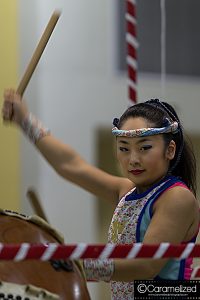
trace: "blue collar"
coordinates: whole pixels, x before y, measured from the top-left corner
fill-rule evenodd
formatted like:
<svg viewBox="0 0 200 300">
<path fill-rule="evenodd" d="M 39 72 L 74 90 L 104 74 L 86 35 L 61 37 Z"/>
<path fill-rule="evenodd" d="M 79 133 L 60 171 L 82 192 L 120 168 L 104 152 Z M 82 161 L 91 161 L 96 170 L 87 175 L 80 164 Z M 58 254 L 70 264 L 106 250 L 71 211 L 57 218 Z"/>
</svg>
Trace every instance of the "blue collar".
<svg viewBox="0 0 200 300">
<path fill-rule="evenodd" d="M 165 177 L 158 182 L 154 184 L 148 189 L 145 192 L 141 193 L 137 193 L 136 187 L 129 195 L 126 196 L 125 201 L 127 201 L 136 200 L 144 197 L 155 188 L 164 182 L 166 182 L 170 180 L 171 181 L 175 183 L 175 182 L 180 181 L 177 177 L 169 175 Z"/>
</svg>

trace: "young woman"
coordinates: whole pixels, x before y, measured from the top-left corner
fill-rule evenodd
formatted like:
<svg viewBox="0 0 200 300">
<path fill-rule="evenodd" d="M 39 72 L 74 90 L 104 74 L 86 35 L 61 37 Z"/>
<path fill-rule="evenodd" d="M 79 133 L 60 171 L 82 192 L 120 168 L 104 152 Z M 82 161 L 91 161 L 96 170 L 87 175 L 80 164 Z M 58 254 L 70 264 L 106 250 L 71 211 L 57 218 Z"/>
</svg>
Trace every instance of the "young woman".
<svg viewBox="0 0 200 300">
<path fill-rule="evenodd" d="M 185 139 L 182 126 L 176 113 L 170 105 L 156 99 L 137 104 L 131 107 L 118 119 L 114 119 L 114 127 L 112 131 L 116 137 L 117 149 L 117 157 L 125 177 L 119 177 L 108 174 L 86 162 L 75 150 L 55 139 L 50 133 L 33 115 L 29 113 L 24 103 L 14 90 L 6 90 L 4 96 L 4 104 L 2 112 L 4 121 L 16 122 L 31 140 L 46 159 L 57 172 L 66 179 L 77 184 L 97 196 L 114 202 L 119 201 L 113 216 L 109 230 L 108 242 L 119 244 L 141 242 L 146 244 L 167 242 L 175 244 L 195 242 L 199 226 L 199 206 L 195 197 L 196 191 L 196 173 L 194 156 Z M 178 260 L 172 259 L 161 259 L 157 260 L 147 259 L 124 260 L 120 259 L 112 260 L 94 260 L 86 259 L 83 264 L 87 279 L 111 281 L 112 299 L 134 299 L 134 291 L 133 280 L 138 279 L 189 279 L 191 274 L 191 259 Z"/>
</svg>

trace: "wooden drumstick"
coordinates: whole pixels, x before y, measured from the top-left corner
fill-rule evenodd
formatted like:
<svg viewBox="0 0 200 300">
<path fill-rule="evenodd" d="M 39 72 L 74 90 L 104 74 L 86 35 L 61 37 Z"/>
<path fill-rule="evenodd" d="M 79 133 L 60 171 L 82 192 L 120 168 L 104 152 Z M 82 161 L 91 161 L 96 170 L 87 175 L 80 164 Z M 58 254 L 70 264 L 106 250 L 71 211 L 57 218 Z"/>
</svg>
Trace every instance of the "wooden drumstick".
<svg viewBox="0 0 200 300">
<path fill-rule="evenodd" d="M 38 197 L 38 195 L 36 193 L 33 189 L 28 189 L 27 193 L 27 197 L 28 197 L 31 203 L 33 209 L 36 214 L 47 222 L 49 223 L 43 208 L 42 207 L 41 202 Z"/>
<path fill-rule="evenodd" d="M 30 61 L 22 78 L 17 89 L 17 93 L 23 96 L 23 94 L 28 84 L 35 69 L 44 50 L 53 31 L 60 16 L 60 12 L 56 11 L 52 14 L 52 15 L 46 27 L 45 31 L 44 31 L 40 40 L 34 52 Z"/>
</svg>

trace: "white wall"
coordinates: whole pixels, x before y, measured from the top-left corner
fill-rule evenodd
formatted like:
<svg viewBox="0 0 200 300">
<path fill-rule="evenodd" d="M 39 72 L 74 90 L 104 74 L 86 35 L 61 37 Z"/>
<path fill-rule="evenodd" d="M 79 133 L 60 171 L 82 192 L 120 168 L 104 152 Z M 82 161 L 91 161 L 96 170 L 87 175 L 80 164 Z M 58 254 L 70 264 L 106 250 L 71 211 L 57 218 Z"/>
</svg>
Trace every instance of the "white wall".
<svg viewBox="0 0 200 300">
<path fill-rule="evenodd" d="M 21 75 L 54 9 L 62 9 L 62 14 L 27 90 L 25 95 L 31 109 L 45 124 L 51 128 L 52 133 L 65 142 L 70 144 L 91 163 L 95 163 L 95 130 L 98 126 L 111 124 L 113 118 L 120 115 L 126 108 L 128 104 L 127 99 L 126 76 L 117 73 L 113 64 L 115 60 L 115 22 L 115 0 L 108 1 L 104 0 L 72 0 L 64 1 L 36 0 L 32 1 L 20 0 L 20 11 L 21 17 L 20 21 L 21 35 L 20 46 L 21 54 L 20 73 Z M 97 242 L 96 206 L 94 197 L 86 192 L 58 177 L 28 142 L 22 137 L 22 210 L 28 214 L 32 213 L 25 195 L 28 187 L 34 186 L 40 195 L 43 205 L 51 223 L 64 234 L 67 242 L 85 242 L 92 243 Z M 199 131 L 198 122 L 200 105 L 198 97 L 199 89 L 199 79 L 167 77 L 165 98 L 176 106 L 184 122 L 185 127 L 192 131 Z M 143 75 L 139 76 L 139 100 L 144 100 L 161 96 L 160 78 L 153 75 Z M 90 291 L 93 299 L 97 299 L 96 289 L 91 287 Z"/>
</svg>

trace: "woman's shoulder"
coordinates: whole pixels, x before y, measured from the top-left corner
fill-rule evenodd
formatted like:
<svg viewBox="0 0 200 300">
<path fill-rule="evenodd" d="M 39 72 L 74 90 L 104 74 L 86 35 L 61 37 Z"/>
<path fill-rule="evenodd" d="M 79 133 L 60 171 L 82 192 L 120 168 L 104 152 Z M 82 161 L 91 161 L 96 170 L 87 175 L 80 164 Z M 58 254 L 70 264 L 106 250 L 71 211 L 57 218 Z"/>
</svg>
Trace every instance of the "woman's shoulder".
<svg viewBox="0 0 200 300">
<path fill-rule="evenodd" d="M 175 222 L 186 222 L 190 225 L 184 237 L 183 241 L 189 241 L 196 235 L 199 230 L 200 218 L 200 211 L 199 202 L 191 191 L 183 185 L 177 186 L 167 190 L 160 196 L 160 200 L 156 202 L 153 209 L 154 213 L 158 213 L 162 217 L 168 215 L 171 220 Z"/>
<path fill-rule="evenodd" d="M 185 184 L 179 183 L 181 184 L 174 184 L 163 193 L 162 193 L 159 200 L 155 204 L 155 209 L 158 208 L 168 209 L 173 212 L 177 212 L 186 211 L 189 213 L 190 211 L 199 210 L 199 203 L 193 193 L 189 190 Z"/>
</svg>

